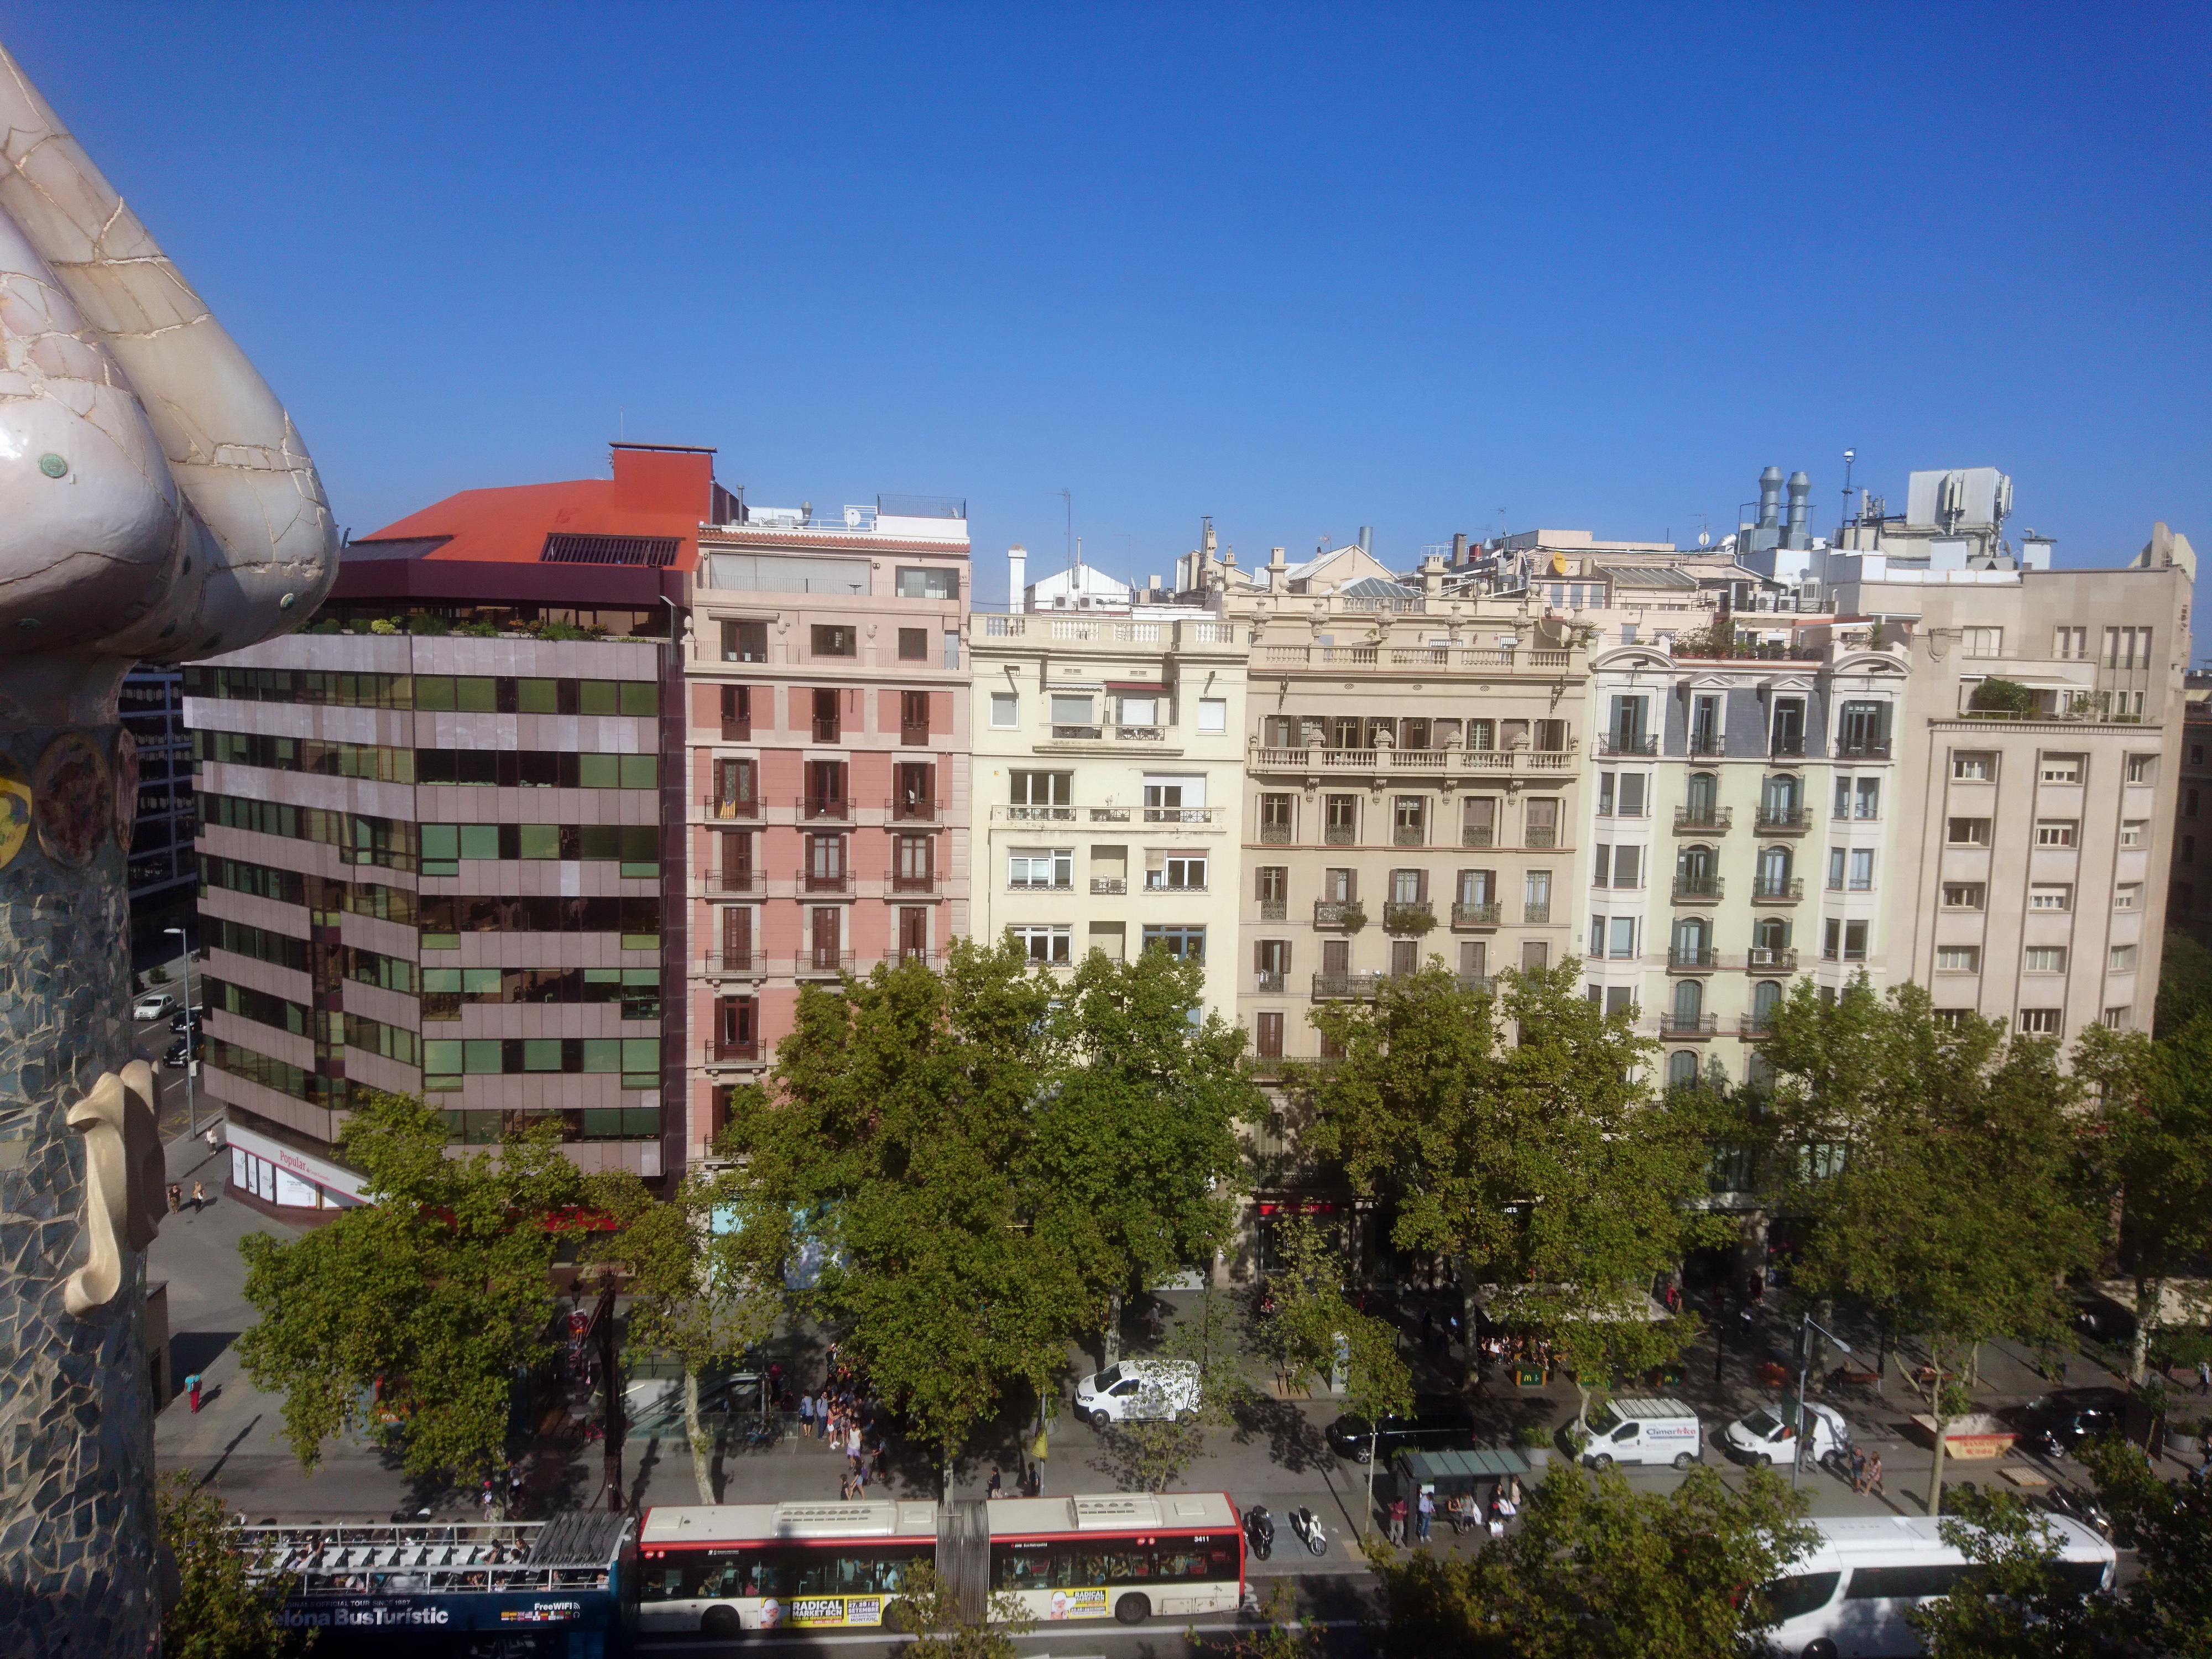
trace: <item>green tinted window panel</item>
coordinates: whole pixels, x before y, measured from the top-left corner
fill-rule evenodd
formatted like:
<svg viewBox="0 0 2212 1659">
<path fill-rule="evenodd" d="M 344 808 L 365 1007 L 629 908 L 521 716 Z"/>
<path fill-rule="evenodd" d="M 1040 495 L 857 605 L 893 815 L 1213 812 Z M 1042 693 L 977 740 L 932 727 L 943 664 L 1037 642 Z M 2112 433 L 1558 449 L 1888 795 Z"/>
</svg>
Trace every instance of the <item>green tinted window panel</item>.
<svg viewBox="0 0 2212 1659">
<path fill-rule="evenodd" d="M 552 824 L 526 823 L 517 826 L 519 854 L 523 859 L 557 860 L 560 856 L 560 826 Z"/>
<path fill-rule="evenodd" d="M 619 787 L 619 757 L 612 754 L 583 753 L 576 756 L 579 787 L 591 788 L 608 788 Z"/>
<path fill-rule="evenodd" d="M 470 1074 L 498 1074 L 503 1073 L 503 1044 L 500 1040 L 465 1040 L 463 1043 L 465 1072 Z"/>
<path fill-rule="evenodd" d="M 459 934 L 424 932 L 419 935 L 419 948 L 424 951 L 452 951 L 459 949 Z M 428 988 L 428 979 L 431 970 L 426 969 L 424 973 L 425 988 Z"/>
<path fill-rule="evenodd" d="M 626 933 L 620 934 L 619 949 L 636 951 L 658 951 L 660 945 L 660 936 L 656 933 Z"/>
<path fill-rule="evenodd" d="M 501 988 L 501 970 L 496 968 L 465 968 L 460 970 L 462 992 L 469 996 L 497 998 Z"/>
<path fill-rule="evenodd" d="M 422 854 L 425 860 L 452 860 L 459 858 L 460 832 L 462 826 L 452 823 L 426 823 L 419 826 L 419 838 Z"/>
<path fill-rule="evenodd" d="M 582 970 L 583 982 L 586 984 L 621 984 L 623 970 L 616 968 L 588 968 Z"/>
<path fill-rule="evenodd" d="M 453 678 L 449 676 L 417 676 L 415 680 L 414 695 L 415 706 L 417 709 L 436 712 L 450 712 L 455 709 L 455 684 Z"/>
<path fill-rule="evenodd" d="M 464 824 L 459 827 L 459 858 L 470 860 L 496 860 L 500 855 L 499 840 L 500 826 L 495 824 Z"/>
<path fill-rule="evenodd" d="M 462 991 L 464 970 L 459 968 L 426 968 L 420 970 L 421 987 L 425 994 L 457 994 Z"/>
<path fill-rule="evenodd" d="M 622 1040 L 609 1038 L 586 1038 L 581 1040 L 582 1057 L 581 1070 L 587 1073 L 616 1073 L 622 1069 Z"/>
<path fill-rule="evenodd" d="M 545 1039 L 523 1039 L 522 1066 L 525 1073 L 560 1072 L 562 1068 L 562 1042 L 559 1038 Z"/>
<path fill-rule="evenodd" d="M 623 755 L 617 757 L 619 787 L 648 789 L 658 787 L 658 757 L 651 755 Z"/>
<path fill-rule="evenodd" d="M 586 679 L 579 682 L 579 713 L 588 715 L 615 715 L 623 712 L 619 682 Z"/>
<path fill-rule="evenodd" d="M 659 713 L 657 687 L 653 682 L 625 681 L 620 683 L 621 712 L 623 715 L 640 718 L 656 718 Z"/>
<path fill-rule="evenodd" d="M 454 708 L 459 712 L 496 713 L 496 682 L 492 677 L 459 677 L 454 683 L 455 690 Z"/>
<path fill-rule="evenodd" d="M 516 680 L 516 708 L 520 714 L 558 714 L 557 682 L 552 678 L 523 678 Z"/>
</svg>

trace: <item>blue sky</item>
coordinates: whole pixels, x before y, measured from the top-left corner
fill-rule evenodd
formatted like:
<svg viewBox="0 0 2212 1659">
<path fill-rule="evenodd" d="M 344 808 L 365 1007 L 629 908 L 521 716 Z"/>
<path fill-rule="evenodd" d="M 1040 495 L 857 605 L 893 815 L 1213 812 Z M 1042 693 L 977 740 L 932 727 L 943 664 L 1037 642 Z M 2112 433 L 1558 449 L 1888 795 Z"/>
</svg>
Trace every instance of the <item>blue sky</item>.
<svg viewBox="0 0 2212 1659">
<path fill-rule="evenodd" d="M 362 533 L 456 489 L 599 473 L 613 436 L 718 445 L 720 473 L 762 504 L 841 504 L 903 490 L 967 497 L 986 599 L 1003 597 L 1005 544 L 1057 564 L 1066 487 L 1090 560 L 1127 574 L 1164 572 L 1208 513 L 1245 563 L 1373 526 L 1386 556 L 1500 525 L 1580 526 L 1620 538 L 1724 532 L 1765 463 L 1810 471 L 1823 532 L 1834 521 L 1844 447 L 1894 501 L 1911 467 L 1998 465 L 2015 476 L 2018 528 L 2058 536 L 2062 563 L 2131 556 L 2161 517 L 2212 551 L 2209 12 L 2203 6 L 1381 7 L 130 6 L 0 2 L 0 33 L 295 410 L 343 522 Z"/>
</svg>

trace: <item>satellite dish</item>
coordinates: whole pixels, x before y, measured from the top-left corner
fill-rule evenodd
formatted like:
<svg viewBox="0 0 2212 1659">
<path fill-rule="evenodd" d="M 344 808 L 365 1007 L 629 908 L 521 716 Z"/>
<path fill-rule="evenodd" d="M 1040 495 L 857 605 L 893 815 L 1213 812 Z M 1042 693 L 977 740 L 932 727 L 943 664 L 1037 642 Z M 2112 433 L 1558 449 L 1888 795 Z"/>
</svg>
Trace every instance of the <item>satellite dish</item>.
<svg viewBox="0 0 2212 1659">
<path fill-rule="evenodd" d="M 1698 538 L 1698 545 L 1702 548 L 1709 546 L 1711 543 L 1710 531 L 1701 531 Z"/>
</svg>

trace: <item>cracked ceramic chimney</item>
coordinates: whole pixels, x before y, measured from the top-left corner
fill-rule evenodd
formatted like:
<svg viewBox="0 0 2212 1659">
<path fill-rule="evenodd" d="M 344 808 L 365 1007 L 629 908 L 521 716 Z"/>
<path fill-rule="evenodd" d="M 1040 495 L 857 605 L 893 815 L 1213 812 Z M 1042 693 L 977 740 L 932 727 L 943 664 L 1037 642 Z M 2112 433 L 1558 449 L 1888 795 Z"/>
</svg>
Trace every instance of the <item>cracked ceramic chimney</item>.
<svg viewBox="0 0 2212 1659">
<path fill-rule="evenodd" d="M 137 796 L 136 753 L 117 716 L 117 690 L 134 659 L 179 660 L 244 647 L 306 621 L 337 575 L 337 541 L 319 481 L 286 410 L 6 52 L 0 51 L 0 1374 L 11 1386 L 0 1406 L 0 1620 L 10 1654 L 145 1654 L 157 1630 L 151 1485 L 153 1401 L 143 1335 L 144 1241 L 133 1227 L 89 1255 L 88 1139 L 70 1131 L 69 1115 L 131 1060 L 126 870 Z M 67 1294 L 70 1276 L 91 1267 L 112 1295 Z"/>
</svg>

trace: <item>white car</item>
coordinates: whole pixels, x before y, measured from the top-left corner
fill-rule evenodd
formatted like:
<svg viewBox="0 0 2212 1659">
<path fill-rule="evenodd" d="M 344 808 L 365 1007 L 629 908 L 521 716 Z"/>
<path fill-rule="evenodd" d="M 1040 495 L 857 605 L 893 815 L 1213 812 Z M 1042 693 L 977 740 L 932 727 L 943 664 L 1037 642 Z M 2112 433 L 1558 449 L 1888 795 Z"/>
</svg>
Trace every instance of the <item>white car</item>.
<svg viewBox="0 0 2212 1659">
<path fill-rule="evenodd" d="M 1197 1413 L 1201 1391 L 1196 1366 L 1188 1361 L 1131 1359 L 1108 1367 L 1078 1382 L 1075 1398 L 1077 1414 L 1100 1429 L 1115 1423 L 1143 1420 L 1186 1420 Z"/>
<path fill-rule="evenodd" d="M 1736 1461 L 1763 1467 L 1778 1462 L 1787 1463 L 1800 1454 L 1800 1440 L 1793 1422 L 1796 1407 L 1794 1400 L 1775 1408 L 1759 1407 L 1728 1425 L 1722 1440 L 1726 1452 Z M 1804 1408 L 1813 1439 L 1807 1460 L 1815 1463 L 1830 1450 L 1848 1448 L 1851 1443 L 1849 1427 L 1841 1415 L 1830 1407 L 1808 1401 Z"/>
<path fill-rule="evenodd" d="M 132 1018 L 140 1022 L 161 1018 L 171 1013 L 178 1006 L 176 997 L 166 992 L 148 992 L 141 996 L 133 1006 Z"/>
</svg>

